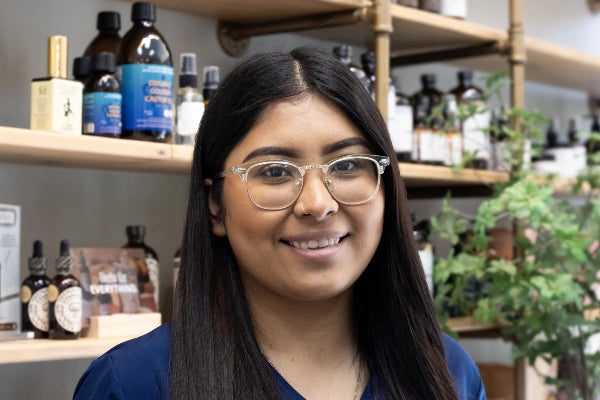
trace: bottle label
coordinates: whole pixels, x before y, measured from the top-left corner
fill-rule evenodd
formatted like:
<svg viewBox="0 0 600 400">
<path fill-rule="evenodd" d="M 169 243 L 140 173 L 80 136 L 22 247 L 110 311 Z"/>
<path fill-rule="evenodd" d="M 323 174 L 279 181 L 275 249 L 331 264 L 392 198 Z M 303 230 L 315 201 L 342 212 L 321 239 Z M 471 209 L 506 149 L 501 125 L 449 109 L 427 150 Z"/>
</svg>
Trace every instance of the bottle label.
<svg viewBox="0 0 600 400">
<path fill-rule="evenodd" d="M 54 306 L 54 310 L 57 322 L 63 328 L 68 331 L 76 333 L 81 330 L 82 314 L 82 291 L 81 287 L 72 287 L 65 290 L 61 293 L 59 295 Z"/>
<path fill-rule="evenodd" d="M 157 309 L 159 306 L 159 262 L 155 259 L 150 257 L 146 257 L 145 260 L 148 270 L 149 278 L 153 286 L 153 293 Z"/>
<path fill-rule="evenodd" d="M 462 139 L 461 135 L 457 132 L 447 132 L 446 134 L 448 145 L 448 154 L 447 158 L 446 165 L 451 166 L 458 165 L 462 160 L 462 152 L 463 154 L 462 145 Z"/>
<path fill-rule="evenodd" d="M 47 332 L 49 329 L 49 316 L 48 312 L 49 308 L 48 297 L 48 288 L 43 288 L 36 291 L 31 298 L 28 307 L 28 316 L 33 326 L 41 331 Z"/>
<path fill-rule="evenodd" d="M 83 132 L 87 134 L 105 134 L 120 135 L 121 131 L 121 112 L 122 96 L 120 93 L 98 92 L 86 93 L 83 97 Z"/>
<path fill-rule="evenodd" d="M 440 13 L 444 15 L 465 19 L 467 15 L 467 0 L 441 0 L 440 5 Z"/>
<path fill-rule="evenodd" d="M 399 105 L 392 108 L 393 112 L 388 115 L 388 127 L 392 143 L 395 151 L 399 153 L 411 152 L 413 147 L 413 116 L 412 107 L 407 105 Z"/>
<path fill-rule="evenodd" d="M 173 123 L 173 89 L 174 75 L 173 68 L 169 66 L 150 64 L 126 64 L 118 66 L 119 70 L 117 76 L 121 77 L 122 106 L 123 120 L 123 130 L 164 130 L 171 131 Z"/>
<path fill-rule="evenodd" d="M 423 267 L 429 289 L 431 294 L 433 294 L 434 285 L 433 278 L 434 271 L 433 270 L 434 265 L 433 260 L 433 253 L 432 248 L 430 244 L 426 244 L 424 249 L 418 251 L 419 256 Z"/>
<path fill-rule="evenodd" d="M 177 110 L 177 134 L 183 136 L 192 136 L 196 135 L 199 127 L 200 121 L 204 112 L 205 107 L 203 102 L 186 101 L 178 105 Z"/>
<path fill-rule="evenodd" d="M 490 120 L 489 112 L 479 113 L 465 120 L 463 125 L 464 151 L 477 152 L 476 157 L 478 159 L 490 160 L 491 144 L 489 139 L 484 129 L 485 127 L 489 126 Z"/>
</svg>

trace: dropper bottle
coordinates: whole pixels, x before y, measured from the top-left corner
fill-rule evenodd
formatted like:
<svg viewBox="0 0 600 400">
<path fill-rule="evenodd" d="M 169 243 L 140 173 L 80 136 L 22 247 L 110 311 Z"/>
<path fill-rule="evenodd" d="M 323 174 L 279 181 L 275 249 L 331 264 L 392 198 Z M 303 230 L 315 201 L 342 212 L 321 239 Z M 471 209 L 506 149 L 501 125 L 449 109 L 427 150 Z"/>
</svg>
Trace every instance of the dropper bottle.
<svg viewBox="0 0 600 400">
<path fill-rule="evenodd" d="M 72 274 L 74 265 L 74 258 L 70 256 L 69 243 L 66 239 L 60 242 L 60 254 L 56 261 L 56 266 L 57 274 L 52 280 L 48 288 L 49 312 L 49 337 L 52 339 L 77 339 L 80 334 L 82 318 L 82 290 L 79 280 Z"/>
<path fill-rule="evenodd" d="M 34 332 L 34 338 L 48 338 L 49 325 L 48 308 L 48 287 L 50 280 L 46 275 L 46 270 L 47 266 L 46 259 L 43 255 L 43 246 L 41 241 L 36 240 L 33 245 L 33 253 L 28 262 L 28 267 L 30 274 L 23 282 L 21 288 L 22 319 L 21 332 Z"/>
</svg>

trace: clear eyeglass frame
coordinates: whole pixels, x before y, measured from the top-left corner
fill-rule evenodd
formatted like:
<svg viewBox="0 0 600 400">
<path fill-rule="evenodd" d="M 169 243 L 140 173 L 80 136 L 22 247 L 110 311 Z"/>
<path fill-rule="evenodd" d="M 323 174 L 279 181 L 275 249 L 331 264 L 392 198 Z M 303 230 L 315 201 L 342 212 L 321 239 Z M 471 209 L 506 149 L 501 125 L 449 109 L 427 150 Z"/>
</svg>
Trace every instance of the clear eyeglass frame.
<svg viewBox="0 0 600 400">
<path fill-rule="evenodd" d="M 286 160 L 277 160 L 253 161 L 233 166 L 214 177 L 214 179 L 223 178 L 229 175 L 237 175 L 245 183 L 247 195 L 252 203 L 257 207 L 266 210 L 272 211 L 281 210 L 289 207 L 296 202 L 302 191 L 303 187 L 305 172 L 311 169 L 321 169 L 322 173 L 323 182 L 329 193 L 337 202 L 347 205 L 359 205 L 364 204 L 373 199 L 379 190 L 381 180 L 381 176 L 384 172 L 386 167 L 390 164 L 390 158 L 385 156 L 366 154 L 355 154 L 338 157 L 324 164 L 309 164 L 304 166 L 294 162 Z M 287 165 L 297 168 L 300 173 L 300 178 L 296 184 L 299 186 L 295 197 L 283 205 L 276 207 L 266 207 L 256 202 L 251 195 L 248 186 L 248 176 L 250 169 L 269 164 Z M 353 202 L 349 202 L 340 200 L 327 182 L 328 173 L 331 166 L 339 162 L 358 158 L 373 162 L 377 169 L 377 182 L 372 194 L 364 200 Z"/>
</svg>

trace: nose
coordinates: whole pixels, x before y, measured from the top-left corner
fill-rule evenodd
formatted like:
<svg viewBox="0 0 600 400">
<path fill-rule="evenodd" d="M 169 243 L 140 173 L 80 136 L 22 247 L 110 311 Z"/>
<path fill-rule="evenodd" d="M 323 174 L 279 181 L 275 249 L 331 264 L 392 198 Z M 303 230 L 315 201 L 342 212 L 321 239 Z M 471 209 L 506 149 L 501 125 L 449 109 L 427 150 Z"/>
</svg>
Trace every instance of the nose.
<svg viewBox="0 0 600 400">
<path fill-rule="evenodd" d="M 337 212 L 339 208 L 339 203 L 334 199 L 325 185 L 322 172 L 318 169 L 313 169 L 306 171 L 303 180 L 303 188 L 294 206 L 294 211 L 297 216 L 309 215 L 319 221 L 323 220 Z"/>
</svg>

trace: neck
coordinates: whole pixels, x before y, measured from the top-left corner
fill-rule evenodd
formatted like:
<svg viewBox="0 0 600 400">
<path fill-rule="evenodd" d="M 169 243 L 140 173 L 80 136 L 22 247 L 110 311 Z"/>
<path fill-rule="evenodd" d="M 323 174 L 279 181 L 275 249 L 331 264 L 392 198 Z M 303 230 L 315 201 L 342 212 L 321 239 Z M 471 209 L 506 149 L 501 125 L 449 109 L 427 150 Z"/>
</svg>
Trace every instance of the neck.
<svg viewBox="0 0 600 400">
<path fill-rule="evenodd" d="M 249 293 L 246 287 L 246 294 L 259 346 L 268 361 L 296 390 L 306 398 L 317 399 L 359 399 L 368 378 L 368 372 L 364 369 L 358 352 L 352 317 L 352 289 L 335 298 L 319 301 L 297 301 L 264 294 Z"/>
<path fill-rule="evenodd" d="M 268 295 L 249 295 L 249 306 L 254 322 L 257 339 L 262 351 L 272 361 L 288 358 L 295 358 L 302 357 L 307 362 L 319 360 L 323 361 L 340 358 L 344 353 L 347 357 L 350 348 L 352 353 L 356 355 L 356 343 L 352 318 L 352 292 L 349 291 L 333 299 L 314 301 L 283 300 L 279 297 L 276 299 Z"/>
</svg>

